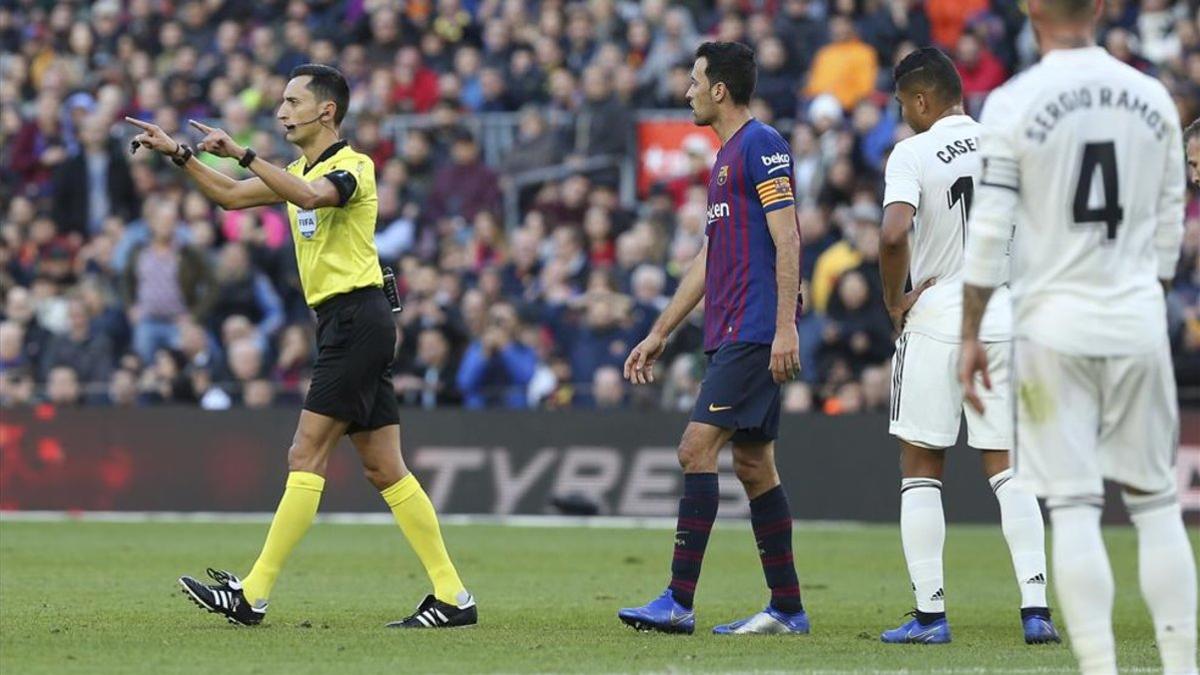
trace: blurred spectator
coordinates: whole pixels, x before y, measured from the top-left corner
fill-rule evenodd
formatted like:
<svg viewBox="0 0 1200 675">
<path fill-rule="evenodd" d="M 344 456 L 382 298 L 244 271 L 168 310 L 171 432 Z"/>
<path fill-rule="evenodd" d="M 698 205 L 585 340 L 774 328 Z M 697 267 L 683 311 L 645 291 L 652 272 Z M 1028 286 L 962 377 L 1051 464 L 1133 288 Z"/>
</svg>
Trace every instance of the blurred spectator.
<svg viewBox="0 0 1200 675">
<path fill-rule="evenodd" d="M 524 172 L 557 164 L 562 161 L 562 151 L 559 137 L 550 127 L 543 113 L 535 106 L 531 105 L 521 109 L 518 122 L 517 141 L 502 161 L 500 167 L 502 174 L 509 177 Z"/>
<path fill-rule="evenodd" d="M 826 93 L 834 95 L 843 108 L 849 110 L 874 90 L 878 66 L 877 56 L 874 50 L 857 37 L 853 23 L 848 17 L 839 15 L 829 20 L 831 42 L 818 50 L 805 92 L 808 96 L 813 97 Z"/>
<path fill-rule="evenodd" d="M 974 33 L 964 32 L 959 39 L 954 54 L 954 61 L 962 81 L 964 99 L 971 110 L 977 111 L 982 108 L 982 102 L 986 95 L 1005 81 L 1007 76 L 1004 66 L 986 47 Z"/>
<path fill-rule="evenodd" d="M 47 401 L 57 406 L 74 406 L 83 402 L 78 373 L 70 366 L 63 365 L 50 369 L 47 381 Z"/>
<path fill-rule="evenodd" d="M 0 322 L 0 371 L 8 372 L 24 366 L 26 357 L 23 350 L 24 330 L 17 322 L 10 320 L 8 321 Z"/>
<path fill-rule="evenodd" d="M 1136 51 L 1135 44 L 1136 39 L 1131 32 L 1123 28 L 1114 28 L 1108 32 L 1103 45 L 1113 57 L 1144 73 L 1153 74 L 1154 70 L 1153 64 Z"/>
<path fill-rule="evenodd" d="M 500 194 L 497 174 L 481 161 L 478 146 L 472 134 L 464 129 L 459 129 L 453 137 L 452 161 L 435 174 L 426 214 L 430 220 L 435 222 L 444 218 L 459 219 L 469 222 L 479 212 L 485 210 L 498 214 L 500 207 Z"/>
<path fill-rule="evenodd" d="M 236 242 L 229 242 L 222 250 L 217 264 L 215 276 L 216 281 L 215 298 L 209 315 L 211 329 L 216 333 L 229 317 L 237 315 L 244 316 L 255 324 L 260 340 L 270 340 L 284 323 L 283 305 L 268 277 L 252 267 L 249 252 L 245 246 Z"/>
<path fill-rule="evenodd" d="M 134 326 L 133 344 L 135 353 L 148 363 L 160 347 L 174 347 L 178 341 L 177 320 L 189 314 L 201 320 L 206 317 L 215 297 L 211 270 L 202 255 L 189 247 L 179 244 L 176 238 L 177 208 L 174 202 L 164 201 L 149 206 L 148 223 L 151 237 L 150 242 L 134 249 L 125 272 L 123 290 L 124 301 L 130 309 L 130 323 Z"/>
<path fill-rule="evenodd" d="M 787 413 L 807 413 L 813 410 L 814 404 L 812 390 L 806 382 L 791 382 L 783 386 L 782 403 L 783 411 Z"/>
<path fill-rule="evenodd" d="M 253 409 L 258 409 L 270 407 L 274 400 L 275 391 L 274 386 L 269 380 L 263 379 L 255 379 L 245 383 L 243 388 L 242 401 L 245 407 Z"/>
<path fill-rule="evenodd" d="M 622 157 L 628 155 L 632 149 L 633 131 L 634 126 L 631 111 L 613 95 L 607 72 L 598 66 L 591 66 L 584 71 L 583 78 L 584 100 L 576 115 L 573 149 L 576 154 L 586 158 L 605 157 Z M 612 171 L 597 174 L 603 176 L 612 176 L 606 182 L 615 185 L 616 173 Z"/>
<path fill-rule="evenodd" d="M 395 390 L 403 405 L 414 406 L 429 409 L 462 404 L 462 397 L 456 386 L 457 365 L 451 361 L 450 344 L 443 332 L 434 328 L 422 330 L 418 338 L 417 357 L 412 367 L 394 377 Z"/>
<path fill-rule="evenodd" d="M 0 369 L 0 407 L 11 407 L 29 405 L 35 402 L 35 382 L 30 370 L 24 367 L 13 369 Z"/>
<path fill-rule="evenodd" d="M 133 372 L 124 368 L 113 371 L 107 390 L 107 404 L 115 407 L 131 407 L 137 405 L 137 379 Z"/>
<path fill-rule="evenodd" d="M 130 171 L 120 144 L 108 134 L 109 122 L 104 116 L 97 114 L 86 119 L 81 131 L 79 149 L 57 167 L 54 174 L 54 217 L 60 233 L 72 233 L 80 242 L 85 236 L 99 233 L 105 220 L 112 215 L 128 221 L 140 213 L 140 204 L 135 191 Z"/>
<path fill-rule="evenodd" d="M 881 363 L 889 357 L 893 349 L 892 328 L 886 315 L 872 298 L 869 285 L 861 273 L 857 271 L 851 271 L 842 276 L 837 285 L 836 298 L 831 304 L 823 334 L 823 344 L 821 352 L 821 369 L 828 374 L 835 369 L 835 362 L 842 362 L 854 376 L 858 377 L 867 366 Z"/>
<path fill-rule="evenodd" d="M 592 396 L 595 408 L 602 410 L 624 408 L 626 403 L 626 386 L 620 370 L 613 366 L 605 366 L 595 372 L 592 385 Z"/>
<path fill-rule="evenodd" d="M 4 311 L 5 317 L 19 332 L 20 353 L 9 356 L 17 362 L 13 365 L 29 365 L 35 368 L 44 356 L 44 351 L 52 338 L 52 334 L 44 328 L 36 315 L 33 297 L 27 287 L 13 286 L 7 293 Z"/>
<path fill-rule="evenodd" d="M 988 0 L 925 0 L 924 7 L 931 23 L 932 37 L 935 43 L 946 49 L 952 48 L 957 42 L 969 20 L 988 9 L 989 4 Z"/>
<path fill-rule="evenodd" d="M 490 407 L 523 408 L 527 406 L 526 388 L 532 378 L 537 365 L 537 357 L 533 350 L 515 339 L 515 332 L 519 326 L 515 311 L 508 304 L 500 304 L 492 307 L 488 314 L 488 323 L 479 338 L 467 347 L 457 374 L 457 384 L 463 394 L 466 407 L 474 409 Z"/>
<path fill-rule="evenodd" d="M 41 197 L 49 190 L 52 172 L 69 157 L 69 153 L 59 114 L 60 100 L 51 92 L 47 91 L 40 94 L 36 102 L 36 113 L 34 119 L 27 121 L 17 134 L 11 149 L 10 166 L 21 182 L 23 194 L 30 197 Z"/>
<path fill-rule="evenodd" d="M 70 368 L 77 378 L 86 383 L 102 383 L 108 381 L 114 359 L 113 347 L 107 336 L 94 330 L 87 308 L 80 298 L 69 300 L 69 329 L 67 333 L 53 337 L 46 348 L 41 365 L 42 377 L 47 378 L 54 369 L 62 367 Z"/>
</svg>

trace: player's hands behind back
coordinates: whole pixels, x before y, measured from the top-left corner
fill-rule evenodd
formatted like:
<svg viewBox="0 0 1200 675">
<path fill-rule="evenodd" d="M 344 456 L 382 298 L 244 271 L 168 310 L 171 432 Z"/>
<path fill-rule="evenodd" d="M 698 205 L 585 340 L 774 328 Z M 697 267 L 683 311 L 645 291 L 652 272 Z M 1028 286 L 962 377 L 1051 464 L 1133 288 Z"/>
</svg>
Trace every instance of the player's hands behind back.
<svg viewBox="0 0 1200 675">
<path fill-rule="evenodd" d="M 797 378 L 801 371 L 801 365 L 799 357 L 799 341 L 797 329 L 793 324 L 783 328 L 777 328 L 771 348 L 770 361 L 770 368 L 774 381 L 778 384 Z"/>
<path fill-rule="evenodd" d="M 652 332 L 631 351 L 624 365 L 624 377 L 632 383 L 637 384 L 645 384 L 654 382 L 653 366 L 665 349 L 666 341 L 664 337 Z"/>
<path fill-rule="evenodd" d="M 977 340 L 964 340 L 961 346 L 959 369 L 959 377 L 965 399 L 968 404 L 979 413 L 983 414 L 985 407 L 976 389 L 976 374 L 981 375 L 981 381 L 984 388 L 990 391 L 991 387 L 987 356 L 986 352 L 982 343 Z"/>
</svg>

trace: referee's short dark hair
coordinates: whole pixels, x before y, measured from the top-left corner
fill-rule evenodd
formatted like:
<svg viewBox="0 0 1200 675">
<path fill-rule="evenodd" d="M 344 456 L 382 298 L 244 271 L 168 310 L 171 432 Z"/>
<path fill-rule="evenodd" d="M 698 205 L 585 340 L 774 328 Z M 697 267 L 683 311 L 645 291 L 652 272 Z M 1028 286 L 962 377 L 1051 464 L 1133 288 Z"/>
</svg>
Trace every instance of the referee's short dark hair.
<svg viewBox="0 0 1200 675">
<path fill-rule="evenodd" d="M 739 42 L 705 42 L 696 50 L 695 57 L 707 59 L 705 73 L 711 86 L 721 82 L 725 84 L 735 104 L 740 105 L 748 105 L 755 90 L 757 73 L 754 50 L 750 47 Z"/>
<path fill-rule="evenodd" d="M 304 76 L 310 76 L 310 81 L 306 87 L 313 92 L 319 102 L 332 101 L 337 105 L 334 118 L 335 125 L 340 125 L 345 117 L 349 106 L 350 92 L 349 85 L 342 73 L 335 68 L 327 65 L 310 63 L 295 67 L 289 75 L 289 79 Z"/>
<path fill-rule="evenodd" d="M 911 52 L 895 67 L 893 75 L 898 89 L 909 91 L 919 89 L 933 92 L 944 103 L 959 103 L 963 96 L 961 79 L 954 64 L 946 54 L 934 47 L 924 47 Z"/>
</svg>

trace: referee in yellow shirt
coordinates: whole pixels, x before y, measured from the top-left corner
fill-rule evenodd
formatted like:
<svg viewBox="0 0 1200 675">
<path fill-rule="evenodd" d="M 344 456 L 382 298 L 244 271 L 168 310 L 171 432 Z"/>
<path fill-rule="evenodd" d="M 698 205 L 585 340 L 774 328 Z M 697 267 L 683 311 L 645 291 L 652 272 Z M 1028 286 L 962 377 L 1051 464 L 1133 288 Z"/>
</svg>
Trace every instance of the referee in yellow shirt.
<svg viewBox="0 0 1200 675">
<path fill-rule="evenodd" d="M 338 133 L 349 103 L 349 87 L 342 73 L 326 65 L 306 64 L 292 71 L 276 116 L 302 155 L 283 170 L 257 156 L 253 149 L 240 147 L 225 131 L 193 121 L 189 123 L 205 136 L 195 149 L 174 140 L 155 125 L 125 118 L 142 131 L 134 139 L 134 149 L 146 147 L 164 154 L 184 170 L 206 196 L 227 210 L 286 202 L 305 299 L 316 312 L 318 349 L 311 384 L 288 455 L 290 474 L 262 550 L 250 573 L 243 580 L 228 572 L 208 569 L 216 585 L 207 585 L 187 575 L 179 579 L 186 595 L 206 610 L 223 615 L 232 623 L 252 626 L 263 622 L 272 588 L 285 561 L 309 527 L 317 512 L 329 455 L 341 437 L 348 434 L 360 456 L 368 480 L 380 491 L 435 587 L 411 616 L 387 626 L 407 628 L 455 627 L 477 623 L 475 601 L 465 589 L 447 553 L 432 503 L 402 460 L 397 402 L 389 373 L 395 350 L 396 332 L 374 241 L 377 201 L 374 165 L 369 157 L 352 149 Z M 200 151 L 235 160 L 256 177 L 237 181 L 191 158 Z"/>
</svg>

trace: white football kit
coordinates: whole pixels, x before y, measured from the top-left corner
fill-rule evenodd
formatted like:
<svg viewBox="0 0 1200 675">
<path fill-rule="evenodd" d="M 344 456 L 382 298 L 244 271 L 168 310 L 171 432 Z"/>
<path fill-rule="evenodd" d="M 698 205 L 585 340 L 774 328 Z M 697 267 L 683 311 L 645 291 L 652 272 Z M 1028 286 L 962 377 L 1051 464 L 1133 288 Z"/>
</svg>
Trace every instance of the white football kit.
<svg viewBox="0 0 1200 675">
<path fill-rule="evenodd" d="M 992 390 L 983 392 L 988 405 L 983 416 L 964 404 L 962 389 L 957 377 L 962 309 L 962 271 L 968 217 L 983 165 L 978 151 L 980 124 L 963 114 L 941 118 L 929 129 L 897 144 L 886 165 L 884 207 L 897 202 L 912 205 L 916 211 L 910 239 L 912 247 L 910 274 L 914 288 L 933 277 L 936 284 L 926 289 L 908 315 L 893 358 L 890 433 L 906 441 L 923 447 L 944 448 L 956 444 L 964 411 L 968 426 L 968 444 L 975 448 L 1005 450 L 1012 446 L 1011 391 L 1009 386 L 1008 359 L 1011 319 L 1007 287 L 997 289 L 997 296 L 985 315 L 981 334 L 987 345 Z"/>
<path fill-rule="evenodd" d="M 1104 477 L 1152 493 L 1174 487 L 1173 463 L 1178 441 L 1178 413 L 1168 343 L 1164 294 L 1158 279 L 1171 279 L 1179 255 L 1183 221 L 1184 163 L 1177 109 L 1162 84 L 1109 56 L 1102 48 L 1052 50 L 1041 62 L 992 93 L 983 110 L 980 147 L 984 168 L 970 222 L 964 275 L 967 284 L 997 288 L 1011 277 L 1014 327 L 1013 377 L 1017 401 L 1014 471 L 1019 484 L 1044 497 L 1102 495 Z M 1012 231 L 1011 272 L 1004 254 Z"/>
</svg>

